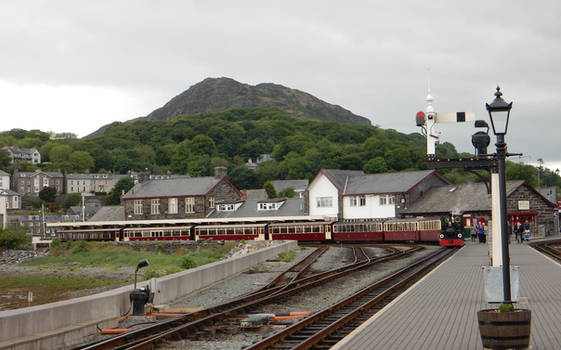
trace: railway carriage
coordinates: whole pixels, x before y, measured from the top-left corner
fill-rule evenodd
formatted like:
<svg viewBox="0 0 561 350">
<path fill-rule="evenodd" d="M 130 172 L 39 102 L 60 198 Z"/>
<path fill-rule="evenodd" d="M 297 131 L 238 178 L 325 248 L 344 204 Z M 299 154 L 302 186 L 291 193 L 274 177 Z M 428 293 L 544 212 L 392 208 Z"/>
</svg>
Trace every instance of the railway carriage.
<svg viewBox="0 0 561 350">
<path fill-rule="evenodd" d="M 199 225 L 194 227 L 194 239 L 197 240 L 205 239 L 220 240 L 264 240 L 266 235 L 266 230 L 267 224 L 238 224 L 236 225 Z"/>
<path fill-rule="evenodd" d="M 138 241 L 145 240 L 149 241 L 154 240 L 191 240 L 191 226 L 177 226 L 173 227 L 143 227 L 123 228 L 123 241 Z"/>
<path fill-rule="evenodd" d="M 441 222 L 440 218 L 427 218 L 425 219 L 419 219 L 418 223 L 419 237 L 419 241 L 424 242 L 424 241 L 429 242 L 435 242 L 439 241 L 441 232 Z"/>
<path fill-rule="evenodd" d="M 95 228 L 91 229 L 67 229 L 58 231 L 58 236 L 61 241 L 86 240 L 91 241 L 114 241 L 119 240 L 119 234 L 122 230 L 119 228 Z"/>
<path fill-rule="evenodd" d="M 351 222 L 338 222 L 333 224 L 332 235 L 334 241 L 384 241 L 383 232 L 383 225 L 382 221 L 357 221 Z"/>
<path fill-rule="evenodd" d="M 418 219 L 414 218 L 409 218 L 407 219 L 391 219 L 384 222 L 384 241 L 419 241 Z"/>
<path fill-rule="evenodd" d="M 320 241 L 331 240 L 331 222 L 299 222 L 295 223 L 273 223 L 268 225 L 268 239 L 275 240 L 286 240 L 309 241 Z"/>
</svg>

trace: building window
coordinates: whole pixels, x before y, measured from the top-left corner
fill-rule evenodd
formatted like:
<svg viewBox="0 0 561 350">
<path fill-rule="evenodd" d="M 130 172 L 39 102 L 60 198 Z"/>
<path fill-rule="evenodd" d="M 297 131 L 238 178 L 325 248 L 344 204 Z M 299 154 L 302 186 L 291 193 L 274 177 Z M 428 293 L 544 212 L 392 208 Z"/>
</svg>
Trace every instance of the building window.
<svg viewBox="0 0 561 350">
<path fill-rule="evenodd" d="M 358 203 L 357 201 L 357 197 L 352 197 L 348 198 L 350 199 L 350 206 L 352 207 L 356 207 Z"/>
<path fill-rule="evenodd" d="M 359 206 L 366 206 L 366 197 L 364 196 L 360 196 L 359 199 Z"/>
<path fill-rule="evenodd" d="M 177 198 L 170 198 L 168 201 L 168 213 L 171 214 L 177 214 L 178 212 L 178 203 Z"/>
<path fill-rule="evenodd" d="M 151 214 L 160 214 L 160 199 L 152 199 L 151 202 Z"/>
<path fill-rule="evenodd" d="M 317 207 L 331 207 L 333 206 L 332 197 L 318 197 L 316 201 Z"/>
<path fill-rule="evenodd" d="M 380 206 L 388 205 L 387 204 L 387 197 L 385 196 L 380 196 Z"/>
<path fill-rule="evenodd" d="M 49 183 L 49 179 L 45 177 L 44 179 L 43 177 L 43 187 L 48 187 Z"/>
<path fill-rule="evenodd" d="M 390 205 L 394 205 L 395 203 L 395 196 L 389 196 L 389 203 Z"/>
<path fill-rule="evenodd" d="M 195 198 L 191 197 L 187 198 L 185 198 L 185 212 L 188 213 L 194 213 L 195 211 Z"/>
<path fill-rule="evenodd" d="M 208 202 L 209 200 L 209 208 L 214 208 L 215 206 L 215 198 L 213 197 L 209 197 Z"/>
<path fill-rule="evenodd" d="M 234 209 L 234 205 L 232 204 L 220 204 L 217 206 L 217 210 L 220 211 L 233 211 Z"/>
<path fill-rule="evenodd" d="M 258 203 L 258 210 L 278 210 L 278 207 L 279 209 L 281 203 Z"/>
<path fill-rule="evenodd" d="M 143 210 L 142 211 L 143 205 L 143 201 L 141 200 L 134 200 L 134 214 L 137 215 L 141 215 Z"/>
</svg>

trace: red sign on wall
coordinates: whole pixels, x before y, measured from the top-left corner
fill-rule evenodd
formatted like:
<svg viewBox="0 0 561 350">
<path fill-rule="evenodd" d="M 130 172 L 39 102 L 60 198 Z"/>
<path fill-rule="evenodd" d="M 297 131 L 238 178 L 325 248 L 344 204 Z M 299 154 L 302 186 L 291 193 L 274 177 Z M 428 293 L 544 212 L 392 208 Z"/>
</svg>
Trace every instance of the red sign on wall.
<svg viewBox="0 0 561 350">
<path fill-rule="evenodd" d="M 558 207 L 558 209 L 561 209 L 561 200 L 558 199 L 557 201 Z"/>
</svg>

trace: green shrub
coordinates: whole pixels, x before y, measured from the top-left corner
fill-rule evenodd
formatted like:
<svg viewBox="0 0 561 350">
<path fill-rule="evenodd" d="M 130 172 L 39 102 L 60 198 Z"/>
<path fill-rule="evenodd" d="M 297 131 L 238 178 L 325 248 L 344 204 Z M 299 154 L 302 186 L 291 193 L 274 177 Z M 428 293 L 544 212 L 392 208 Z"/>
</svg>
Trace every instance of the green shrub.
<svg viewBox="0 0 561 350">
<path fill-rule="evenodd" d="M 155 248 L 155 252 L 157 252 L 159 254 L 165 254 L 167 253 L 165 245 L 162 243 L 158 243 Z"/>
<path fill-rule="evenodd" d="M 19 227 L 15 229 L 6 229 L 0 232 L 0 248 L 13 249 L 21 247 L 26 245 L 30 243 L 30 237 L 26 233 L 24 227 Z"/>
<path fill-rule="evenodd" d="M 280 253 L 279 256 L 280 260 L 283 262 L 287 263 L 291 261 L 295 258 L 295 252 L 291 251 L 287 251 L 289 252 Z"/>
<path fill-rule="evenodd" d="M 90 248 L 87 241 L 81 240 L 75 245 L 77 246 L 73 249 L 72 254 L 85 253 L 89 252 L 90 250 Z"/>
<path fill-rule="evenodd" d="M 55 248 L 61 245 L 61 241 L 59 237 L 52 239 L 51 246 L 53 248 Z"/>
<path fill-rule="evenodd" d="M 189 269 L 193 268 L 197 266 L 194 259 L 190 256 L 188 255 L 183 257 L 180 263 L 180 267 L 181 267 L 184 269 Z"/>
</svg>

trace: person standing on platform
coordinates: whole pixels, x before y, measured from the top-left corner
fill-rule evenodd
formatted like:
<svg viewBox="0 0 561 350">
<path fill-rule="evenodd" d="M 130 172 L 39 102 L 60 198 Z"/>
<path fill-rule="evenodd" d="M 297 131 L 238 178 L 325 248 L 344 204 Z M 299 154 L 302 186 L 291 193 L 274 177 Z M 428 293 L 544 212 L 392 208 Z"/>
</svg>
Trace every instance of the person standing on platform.
<svg viewBox="0 0 561 350">
<path fill-rule="evenodd" d="M 522 230 L 522 226 L 520 222 L 518 220 L 514 226 L 513 230 L 515 234 L 516 241 L 517 243 L 521 243 Z"/>
<path fill-rule="evenodd" d="M 484 228 L 482 223 L 478 223 L 476 229 L 477 229 L 477 233 L 479 241 L 479 243 L 484 243 Z"/>
</svg>

